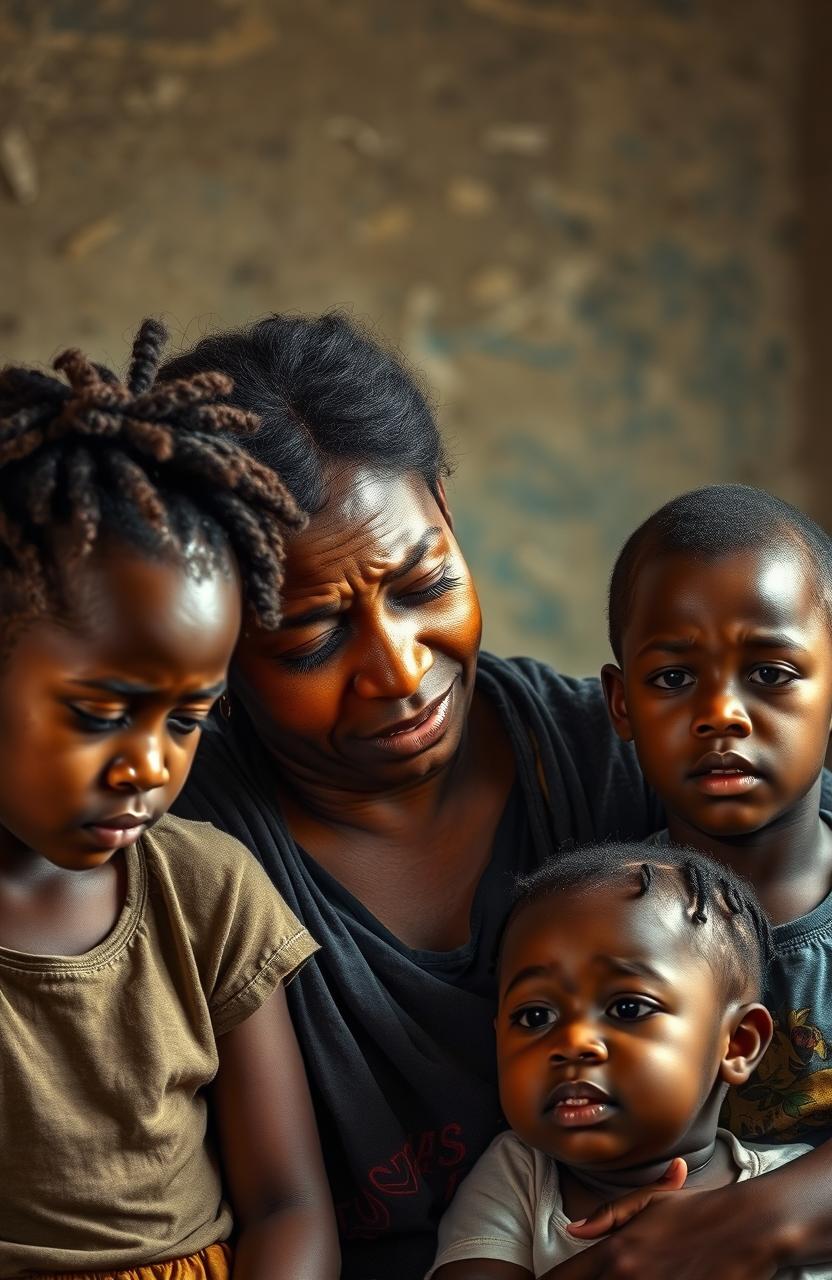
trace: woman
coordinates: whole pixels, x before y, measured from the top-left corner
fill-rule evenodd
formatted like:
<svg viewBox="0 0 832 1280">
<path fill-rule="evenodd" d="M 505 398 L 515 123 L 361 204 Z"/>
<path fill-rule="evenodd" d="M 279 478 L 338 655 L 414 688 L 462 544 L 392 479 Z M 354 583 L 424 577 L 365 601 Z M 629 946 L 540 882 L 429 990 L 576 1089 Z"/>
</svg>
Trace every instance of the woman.
<svg viewBox="0 0 832 1280">
<path fill-rule="evenodd" d="M 234 402 L 262 414 L 263 426 L 250 447 L 276 471 L 311 519 L 286 547 L 283 625 L 271 634 L 250 623 L 241 637 L 223 731 L 206 736 L 178 812 L 211 822 L 246 842 L 323 949 L 288 992 L 315 1100 L 343 1241 L 344 1275 L 352 1280 L 416 1280 L 432 1262 L 436 1224 L 455 1187 L 501 1124 L 494 1071 L 492 962 L 512 881 L 566 841 L 643 837 L 659 823 L 632 754 L 611 732 L 598 681 L 566 679 L 530 660 L 505 661 L 479 652 L 480 613 L 474 586 L 456 541 L 443 485 L 446 461 L 432 414 L 405 370 L 339 314 L 314 319 L 275 316 L 240 332 L 211 336 L 165 368 L 165 378 L 218 368 L 234 377 Z"/>
</svg>

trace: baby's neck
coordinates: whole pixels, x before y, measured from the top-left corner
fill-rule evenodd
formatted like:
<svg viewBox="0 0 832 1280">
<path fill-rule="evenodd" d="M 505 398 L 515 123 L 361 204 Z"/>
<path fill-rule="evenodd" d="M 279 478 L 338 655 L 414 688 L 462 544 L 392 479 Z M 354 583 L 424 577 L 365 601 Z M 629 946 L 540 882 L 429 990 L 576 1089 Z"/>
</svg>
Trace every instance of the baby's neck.
<svg viewBox="0 0 832 1280">
<path fill-rule="evenodd" d="M 577 1168 L 557 1163 L 565 1213 L 570 1220 L 576 1220 L 587 1216 L 604 1204 L 620 1198 L 632 1190 L 657 1183 L 667 1171 L 670 1161 L 666 1158 L 646 1165 L 607 1171 L 594 1171 L 590 1168 Z M 680 1153 L 687 1164 L 688 1171 L 685 1187 L 702 1191 L 726 1185 L 736 1180 L 737 1172 L 730 1146 L 716 1133 L 712 1141 L 695 1151 Z"/>
<path fill-rule="evenodd" d="M 774 925 L 808 914 L 832 889 L 832 829 L 819 817 L 820 776 L 808 794 L 792 809 L 764 828 L 741 836 L 720 838 L 699 830 L 672 813 L 668 813 L 668 832 L 673 843 L 689 845 L 728 866 L 753 884 L 764 909 Z"/>
</svg>

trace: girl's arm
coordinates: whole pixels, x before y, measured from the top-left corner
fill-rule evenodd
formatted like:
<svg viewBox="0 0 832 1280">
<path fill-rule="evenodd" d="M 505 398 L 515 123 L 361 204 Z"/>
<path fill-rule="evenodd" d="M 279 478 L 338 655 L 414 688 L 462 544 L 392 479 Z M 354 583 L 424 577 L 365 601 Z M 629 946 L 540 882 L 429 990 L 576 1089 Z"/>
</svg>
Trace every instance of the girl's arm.
<svg viewBox="0 0 832 1280">
<path fill-rule="evenodd" d="M 633 1277 L 649 1276 L 651 1280 L 770 1280 L 782 1269 L 832 1261 L 832 1141 L 760 1177 L 716 1190 L 661 1196 L 613 1235 L 557 1268 L 558 1280 L 629 1280 Z"/>
<path fill-rule="evenodd" d="M 218 1127 L 224 1176 L 239 1232 L 232 1280 L 337 1280 L 341 1266 L 335 1218 L 304 1068 L 282 986 L 254 1013 L 218 1039 L 219 1067 L 211 1096 Z"/>
</svg>

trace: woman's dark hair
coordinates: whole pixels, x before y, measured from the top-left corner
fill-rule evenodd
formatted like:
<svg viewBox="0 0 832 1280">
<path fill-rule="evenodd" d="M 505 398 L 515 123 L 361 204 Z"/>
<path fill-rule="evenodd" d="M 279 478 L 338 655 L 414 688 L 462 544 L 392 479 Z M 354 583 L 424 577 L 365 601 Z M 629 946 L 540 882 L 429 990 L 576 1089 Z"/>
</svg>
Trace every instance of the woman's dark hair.
<svg viewBox="0 0 832 1280">
<path fill-rule="evenodd" d="M 832 611 L 832 538 L 801 510 L 763 490 L 742 484 L 710 485 L 679 495 L 654 512 L 631 534 L 619 554 L 611 576 L 608 603 L 609 640 L 616 660 L 620 662 L 622 642 L 638 574 L 646 560 L 680 553 L 709 563 L 727 555 L 774 546 L 791 546 L 804 561 L 813 579 L 819 601 Z"/>
<path fill-rule="evenodd" d="M 301 526 L 303 518 L 275 472 L 257 463 L 242 446 L 242 436 L 258 428 L 256 417 L 226 404 L 232 385 L 227 375 L 212 371 L 153 386 L 166 331 L 160 323 L 147 319 L 138 331 L 126 384 L 73 348 L 62 353 L 53 365 L 68 381 L 30 369 L 10 366 L 0 371 L 0 597 L 7 640 L 10 625 L 67 606 L 67 571 L 89 554 L 103 535 L 111 534 L 153 557 L 179 556 L 188 563 L 219 562 L 229 546 L 236 556 L 247 601 L 266 626 L 278 626 L 284 532 Z"/>
<path fill-rule="evenodd" d="M 326 467 L 333 462 L 362 463 L 398 474 L 419 474 L 436 497 L 439 480 L 449 471 L 442 441 L 429 405 L 401 360 L 378 344 L 340 312 L 331 312 L 316 318 L 275 314 L 244 328 L 204 337 L 192 350 L 167 362 L 159 373 L 162 381 L 192 376 L 207 370 L 221 370 L 234 379 L 230 402 L 261 417 L 261 429 L 246 442 L 253 455 L 277 473 L 302 509 L 313 514 L 327 501 Z"/>
<path fill-rule="evenodd" d="M 752 978 L 758 991 L 773 954 L 772 930 L 752 886 L 735 873 L 698 851 L 684 846 L 610 842 L 582 847 L 553 857 L 516 883 L 512 911 L 506 928 L 525 908 L 538 901 L 575 889 L 629 880 L 633 897 L 643 897 L 660 889 L 679 900 L 714 969 L 718 971 L 727 999 L 738 999 Z"/>
</svg>

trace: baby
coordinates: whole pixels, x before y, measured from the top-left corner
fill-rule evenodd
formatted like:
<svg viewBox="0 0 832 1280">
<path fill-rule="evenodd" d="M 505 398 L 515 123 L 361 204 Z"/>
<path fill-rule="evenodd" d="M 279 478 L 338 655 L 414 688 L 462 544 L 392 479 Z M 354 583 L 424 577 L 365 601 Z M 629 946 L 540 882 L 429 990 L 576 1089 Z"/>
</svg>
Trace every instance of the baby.
<svg viewBox="0 0 832 1280">
<path fill-rule="evenodd" d="M 752 1147 L 717 1127 L 719 1111 L 728 1088 L 745 1081 L 762 1058 L 771 1036 L 772 1018 L 759 998 L 763 974 L 771 954 L 770 929 L 752 889 L 729 871 L 690 849 L 611 844 L 578 850 L 551 861 L 520 883 L 501 946 L 496 1030 L 501 1103 L 512 1131 L 498 1136 L 460 1187 L 440 1226 L 438 1253 L 430 1275 L 442 1280 L 504 1280 L 555 1275 L 558 1264 L 595 1243 L 579 1239 L 569 1230 L 602 1206 L 668 1174 L 687 1174 L 685 1186 L 698 1191 L 756 1177 L 804 1152 L 800 1146 Z M 831 1268 L 791 1272 L 789 1276 L 832 1280 Z"/>
</svg>

